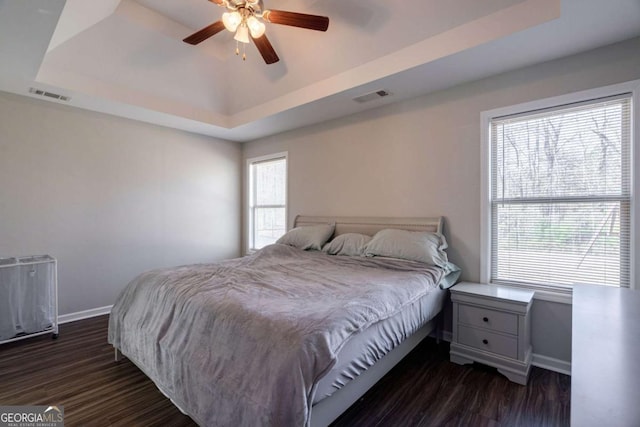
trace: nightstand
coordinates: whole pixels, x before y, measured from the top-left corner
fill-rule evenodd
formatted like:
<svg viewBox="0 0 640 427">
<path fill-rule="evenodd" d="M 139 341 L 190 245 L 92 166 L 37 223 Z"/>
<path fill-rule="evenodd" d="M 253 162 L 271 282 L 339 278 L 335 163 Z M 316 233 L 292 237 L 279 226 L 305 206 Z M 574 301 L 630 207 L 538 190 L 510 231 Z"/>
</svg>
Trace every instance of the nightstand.
<svg viewBox="0 0 640 427">
<path fill-rule="evenodd" d="M 450 289 L 453 306 L 453 338 L 450 348 L 450 361 L 459 364 L 477 362 L 498 368 L 498 371 L 512 381 L 526 386 L 531 363 L 530 312 L 534 292 L 492 285 L 463 282 Z"/>
</svg>

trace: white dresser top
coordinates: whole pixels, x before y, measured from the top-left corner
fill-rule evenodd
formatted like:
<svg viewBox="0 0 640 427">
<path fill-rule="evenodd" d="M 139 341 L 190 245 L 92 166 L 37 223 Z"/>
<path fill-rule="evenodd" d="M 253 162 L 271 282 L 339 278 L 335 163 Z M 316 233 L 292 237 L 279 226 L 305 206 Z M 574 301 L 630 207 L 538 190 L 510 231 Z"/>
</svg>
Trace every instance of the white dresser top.
<svg viewBox="0 0 640 427">
<path fill-rule="evenodd" d="M 573 289 L 572 329 L 571 425 L 576 427 L 591 426 L 640 426 L 640 291 L 592 285 L 579 285 Z"/>
<path fill-rule="evenodd" d="M 507 300 L 526 304 L 530 303 L 535 293 L 534 291 L 498 286 L 494 285 L 466 282 L 462 282 L 449 289 L 453 293 L 462 293 L 490 298 Z"/>
</svg>

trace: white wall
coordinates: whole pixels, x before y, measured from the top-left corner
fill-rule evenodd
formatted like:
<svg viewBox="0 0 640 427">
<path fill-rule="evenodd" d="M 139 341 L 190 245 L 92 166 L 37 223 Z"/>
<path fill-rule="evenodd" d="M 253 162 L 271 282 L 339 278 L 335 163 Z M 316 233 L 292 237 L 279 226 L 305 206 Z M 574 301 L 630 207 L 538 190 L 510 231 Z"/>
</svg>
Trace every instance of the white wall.
<svg viewBox="0 0 640 427">
<path fill-rule="evenodd" d="M 216 260 L 238 256 L 240 252 L 240 215 L 241 149 L 238 144 L 33 99 L 0 92 L 0 257 L 48 253 L 59 259 L 59 311 L 63 314 L 110 305 L 128 282 L 139 273 L 152 268 Z"/>
<path fill-rule="evenodd" d="M 289 152 L 289 224 L 296 214 L 410 216 L 445 215 L 445 233 L 449 239 L 451 260 L 463 268 L 463 279 L 477 281 L 480 276 L 480 154 L 481 142 L 480 115 L 481 111 L 640 78 L 640 37 L 581 54 L 503 74 L 344 118 L 265 138 L 244 145 L 243 157 L 247 158 L 283 151 Z M 571 311 L 568 305 L 536 301 L 534 305 L 534 352 L 566 361 L 570 360 L 570 333 Z"/>
</svg>

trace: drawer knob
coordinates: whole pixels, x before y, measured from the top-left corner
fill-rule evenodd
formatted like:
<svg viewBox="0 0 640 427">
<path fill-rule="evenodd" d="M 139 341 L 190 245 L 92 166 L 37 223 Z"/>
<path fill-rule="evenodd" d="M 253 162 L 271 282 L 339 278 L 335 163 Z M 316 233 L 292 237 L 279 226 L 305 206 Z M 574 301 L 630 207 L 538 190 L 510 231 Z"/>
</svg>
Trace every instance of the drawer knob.
<svg viewBox="0 0 640 427">
<path fill-rule="evenodd" d="M 482 341 L 484 345 L 485 343 L 485 345 L 488 344 L 488 340 L 487 339 L 483 339 Z"/>
<path fill-rule="evenodd" d="M 488 317 L 483 317 L 483 321 L 486 322 L 490 321 L 489 320 Z"/>
</svg>

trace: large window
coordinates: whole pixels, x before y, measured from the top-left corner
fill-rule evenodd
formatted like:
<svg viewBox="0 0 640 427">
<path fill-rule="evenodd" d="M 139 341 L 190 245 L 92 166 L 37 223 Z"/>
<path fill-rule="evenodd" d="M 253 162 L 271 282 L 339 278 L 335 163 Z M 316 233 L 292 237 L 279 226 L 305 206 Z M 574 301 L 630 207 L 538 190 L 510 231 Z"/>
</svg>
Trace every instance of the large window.
<svg viewBox="0 0 640 427">
<path fill-rule="evenodd" d="M 249 209 L 248 218 L 248 250 L 256 250 L 273 243 L 286 232 L 287 179 L 287 153 L 280 153 L 275 155 L 252 159 L 248 159 L 248 181 L 249 185 L 248 192 L 249 196 L 248 205 Z"/>
<path fill-rule="evenodd" d="M 564 286 L 588 284 L 629 287 L 631 283 L 632 257 L 632 101 L 632 93 L 620 94 L 523 112 L 488 117 L 490 154 L 487 159 L 489 166 L 488 206 L 484 231 L 489 256 L 484 259 L 488 282 L 558 289 Z"/>
</svg>

